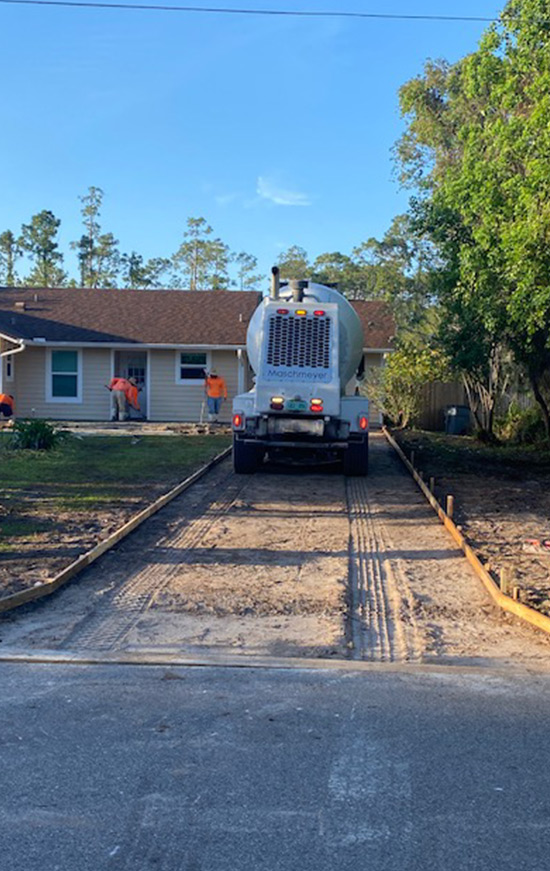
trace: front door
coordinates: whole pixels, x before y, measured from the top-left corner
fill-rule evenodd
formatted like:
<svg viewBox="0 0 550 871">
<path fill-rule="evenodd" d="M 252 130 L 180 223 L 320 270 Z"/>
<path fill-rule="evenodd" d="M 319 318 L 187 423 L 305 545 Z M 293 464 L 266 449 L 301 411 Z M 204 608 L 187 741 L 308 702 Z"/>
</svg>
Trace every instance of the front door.
<svg viewBox="0 0 550 871">
<path fill-rule="evenodd" d="M 139 404 L 141 409 L 140 413 L 131 408 L 130 415 L 131 418 L 145 418 L 147 413 L 147 352 L 143 351 L 115 351 L 115 359 L 114 376 L 128 379 L 133 376 L 137 384 L 139 392 Z"/>
</svg>

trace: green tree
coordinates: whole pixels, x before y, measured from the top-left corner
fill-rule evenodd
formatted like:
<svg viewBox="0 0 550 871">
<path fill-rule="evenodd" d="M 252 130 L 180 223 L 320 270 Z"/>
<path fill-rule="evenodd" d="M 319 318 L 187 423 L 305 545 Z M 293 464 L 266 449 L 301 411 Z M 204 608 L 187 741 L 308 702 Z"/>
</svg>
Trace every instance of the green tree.
<svg viewBox="0 0 550 871">
<path fill-rule="evenodd" d="M 118 249 L 118 241 L 112 233 L 102 233 L 99 220 L 104 194 L 101 188 L 94 186 L 90 186 L 86 195 L 79 197 L 82 204 L 81 214 L 82 214 L 85 232 L 78 241 L 71 242 L 71 248 L 77 251 L 79 265 L 81 286 L 95 288 L 101 287 L 108 288 L 117 286 L 117 278 L 120 265 L 120 255 Z"/>
<path fill-rule="evenodd" d="M 245 252 L 241 252 L 234 257 L 237 267 L 237 285 L 240 290 L 249 290 L 256 289 L 264 277 L 257 272 L 258 268 L 258 262 L 256 257 Z"/>
<path fill-rule="evenodd" d="M 459 318 L 467 311 L 469 323 L 476 325 L 475 337 L 487 351 L 486 372 L 491 372 L 491 357 L 497 344 L 505 344 L 528 374 L 550 436 L 550 394 L 547 388 L 550 341 L 550 9 L 548 0 L 511 0 L 506 6 L 498 23 L 488 29 L 477 51 L 451 66 L 442 62 L 427 64 L 423 75 L 406 84 L 401 91 L 401 105 L 409 126 L 397 149 L 404 181 L 416 185 L 422 199 L 428 200 L 437 233 L 447 238 L 447 253 L 454 247 L 449 263 L 450 273 L 455 273 L 456 285 L 441 296 L 446 326 L 453 320 L 460 332 Z"/>
<path fill-rule="evenodd" d="M 18 280 L 16 270 L 16 262 L 23 254 L 20 242 L 9 229 L 0 234 L 0 283 L 9 286 L 17 286 Z"/>
<path fill-rule="evenodd" d="M 143 256 L 134 251 L 129 254 L 123 253 L 120 258 L 120 273 L 122 281 L 122 286 L 125 288 L 140 289 L 157 288 L 161 286 L 161 279 L 170 266 L 170 261 L 165 258 L 153 258 L 145 261 Z"/>
<path fill-rule="evenodd" d="M 280 270 L 281 279 L 286 280 L 296 279 L 299 280 L 304 280 L 310 277 L 311 268 L 309 264 L 307 252 L 299 246 L 295 245 L 280 254 L 276 264 Z"/>
<path fill-rule="evenodd" d="M 229 263 L 232 257 L 229 247 L 218 238 L 208 242 L 207 247 L 208 260 L 206 265 L 204 277 L 204 286 L 214 290 L 227 289 L 230 283 L 229 268 Z"/>
<path fill-rule="evenodd" d="M 380 241 L 372 237 L 353 249 L 352 257 L 360 276 L 360 296 L 372 299 L 382 299 L 389 303 L 400 331 L 416 331 L 432 327 L 434 302 L 430 285 L 430 273 L 436 253 L 434 248 L 417 229 L 409 215 L 398 215 Z"/>
<path fill-rule="evenodd" d="M 30 223 L 22 226 L 21 237 L 18 244 L 28 256 L 33 264 L 30 274 L 23 280 L 27 286 L 52 287 L 62 286 L 66 280 L 66 274 L 62 267 L 63 261 L 63 256 L 59 249 L 57 238 L 60 222 L 51 211 L 44 210 L 32 217 Z"/>
<path fill-rule="evenodd" d="M 230 256 L 229 248 L 219 239 L 212 237 L 213 229 L 203 217 L 198 218 L 190 217 L 187 221 L 187 228 L 183 235 L 183 240 L 178 250 L 172 258 L 173 269 L 172 286 L 185 287 L 190 290 L 218 289 L 229 285 L 228 267 Z"/>
<path fill-rule="evenodd" d="M 365 286 L 367 279 L 364 269 L 349 256 L 340 252 L 327 252 L 319 255 L 312 264 L 311 278 L 320 284 L 335 285 L 349 298 L 360 298 L 365 295 Z"/>
</svg>

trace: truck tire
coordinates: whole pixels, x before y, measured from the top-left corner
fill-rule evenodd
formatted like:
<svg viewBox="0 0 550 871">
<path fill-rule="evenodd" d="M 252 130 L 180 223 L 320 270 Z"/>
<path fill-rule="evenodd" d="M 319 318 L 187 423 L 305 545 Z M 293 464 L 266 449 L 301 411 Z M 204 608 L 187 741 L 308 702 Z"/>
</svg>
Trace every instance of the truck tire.
<svg viewBox="0 0 550 871">
<path fill-rule="evenodd" d="M 256 472 L 258 465 L 259 455 L 258 448 L 254 445 L 247 444 L 234 436 L 233 445 L 233 467 L 236 474 L 252 474 Z"/>
<path fill-rule="evenodd" d="M 351 442 L 348 446 L 347 450 L 344 451 L 343 464 L 344 475 L 349 476 L 366 476 L 368 473 L 369 460 L 368 449 L 368 439 L 361 442 Z"/>
</svg>

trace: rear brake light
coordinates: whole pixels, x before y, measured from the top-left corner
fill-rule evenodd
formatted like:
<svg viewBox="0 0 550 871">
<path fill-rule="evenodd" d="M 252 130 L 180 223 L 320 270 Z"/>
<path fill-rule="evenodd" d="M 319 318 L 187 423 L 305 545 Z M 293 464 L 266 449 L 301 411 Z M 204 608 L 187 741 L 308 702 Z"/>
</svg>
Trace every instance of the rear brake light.
<svg viewBox="0 0 550 871">
<path fill-rule="evenodd" d="M 323 310 L 315 310 L 314 313 L 315 316 L 323 316 L 325 315 L 325 311 Z"/>
<path fill-rule="evenodd" d="M 280 308 L 282 309 L 277 309 L 277 314 L 284 315 L 290 314 L 288 309 Z"/>
<path fill-rule="evenodd" d="M 239 430 L 244 427 L 244 416 L 238 413 L 233 415 L 232 423 L 234 429 Z"/>
<path fill-rule="evenodd" d="M 366 416 L 362 415 L 360 416 L 359 417 L 359 428 L 364 431 L 364 430 L 368 429 L 368 419 Z"/>
<path fill-rule="evenodd" d="M 314 413 L 322 413 L 324 408 L 323 404 L 323 400 L 319 399 L 312 399 L 310 402 L 310 411 Z"/>
</svg>

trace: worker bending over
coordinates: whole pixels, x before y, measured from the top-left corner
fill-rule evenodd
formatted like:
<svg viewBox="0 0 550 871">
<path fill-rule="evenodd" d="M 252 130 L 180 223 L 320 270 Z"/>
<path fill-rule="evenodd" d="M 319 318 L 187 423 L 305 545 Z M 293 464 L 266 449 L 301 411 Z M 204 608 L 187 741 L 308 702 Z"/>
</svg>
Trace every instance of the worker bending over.
<svg viewBox="0 0 550 871">
<path fill-rule="evenodd" d="M 15 412 L 14 397 L 10 394 L 0 393 L 0 419 L 7 418 L 13 418 Z"/>
<path fill-rule="evenodd" d="M 207 401 L 209 421 L 217 422 L 218 416 L 223 400 L 226 400 L 228 396 L 226 383 L 223 377 L 219 376 L 216 369 L 214 367 L 207 376 L 205 380 L 205 392 Z"/>
<path fill-rule="evenodd" d="M 138 399 L 138 390 L 136 380 L 132 377 L 128 379 L 116 377 L 109 382 L 108 389 L 112 392 L 113 404 L 111 418 L 114 422 L 115 420 L 124 421 L 128 420 L 130 406 L 140 412 L 140 407 Z"/>
</svg>

